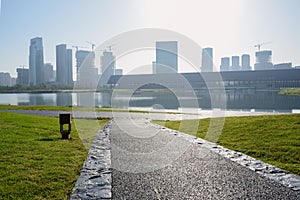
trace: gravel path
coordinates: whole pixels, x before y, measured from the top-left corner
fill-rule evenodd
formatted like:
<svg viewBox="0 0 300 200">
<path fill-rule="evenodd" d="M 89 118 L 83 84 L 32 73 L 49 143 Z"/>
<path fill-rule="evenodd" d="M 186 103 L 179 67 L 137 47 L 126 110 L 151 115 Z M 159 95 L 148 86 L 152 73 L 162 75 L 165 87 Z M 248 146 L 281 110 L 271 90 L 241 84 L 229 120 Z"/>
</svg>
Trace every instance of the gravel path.
<svg viewBox="0 0 300 200">
<path fill-rule="evenodd" d="M 112 199 L 215 199 L 300 199 L 299 193 L 260 175 L 253 171 L 217 154 L 201 145 L 189 142 L 181 138 L 177 141 L 178 136 L 170 134 L 166 131 L 156 131 L 155 135 L 148 138 L 144 138 L 138 137 L 138 134 L 144 135 L 146 130 L 154 131 L 155 127 L 140 126 L 139 122 L 135 121 L 135 125 L 122 125 L 127 121 L 118 119 L 112 125 L 110 133 L 112 149 Z M 166 148 L 168 143 L 173 143 L 177 148 L 178 154 L 175 155 L 171 153 L 175 150 L 171 147 Z"/>
<path fill-rule="evenodd" d="M 112 189 L 113 199 L 296 199 L 300 198 L 295 192 L 279 184 L 262 177 L 250 170 L 215 154 L 210 152 L 205 159 L 199 157 L 200 149 L 194 145 L 189 150 L 171 165 L 159 170 L 147 173 L 128 173 L 115 170 L 112 171 Z"/>
</svg>

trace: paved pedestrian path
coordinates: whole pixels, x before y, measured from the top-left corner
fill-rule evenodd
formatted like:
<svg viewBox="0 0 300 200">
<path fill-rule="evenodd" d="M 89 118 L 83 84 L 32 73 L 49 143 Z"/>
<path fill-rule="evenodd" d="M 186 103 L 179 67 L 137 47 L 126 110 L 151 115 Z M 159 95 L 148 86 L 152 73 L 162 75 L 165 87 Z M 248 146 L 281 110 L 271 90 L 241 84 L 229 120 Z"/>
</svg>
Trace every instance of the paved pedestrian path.
<svg viewBox="0 0 300 200">
<path fill-rule="evenodd" d="M 300 177 L 289 174 L 271 165 L 265 164 L 250 157 L 221 147 L 201 139 L 196 139 L 191 136 L 156 125 L 151 124 L 147 120 L 140 118 L 133 118 L 129 119 L 122 117 L 115 117 L 99 134 L 107 133 L 110 145 L 109 178 L 100 173 L 95 174 L 96 165 L 92 170 L 92 176 L 86 179 L 74 193 L 71 199 L 167 199 L 300 199 L 299 187 Z M 90 166 L 91 160 L 88 159 L 84 166 Z M 95 177 L 102 178 L 100 182 L 94 181 Z M 267 176 L 265 175 L 272 175 L 273 179 Z M 91 150 L 89 155 L 94 155 Z M 111 189 L 110 194 L 107 189 Z M 292 188 L 290 184 L 294 184 Z M 298 187 L 298 191 L 294 190 Z"/>
<path fill-rule="evenodd" d="M 300 196 L 295 191 L 259 174 L 254 171 L 228 159 L 212 150 L 217 147 L 212 144 L 197 142 L 193 142 L 192 137 L 181 134 L 172 134 L 175 132 L 156 126 L 149 125 L 138 118 L 131 123 L 125 119 L 117 119 L 111 124 L 110 135 L 112 147 L 111 151 L 112 175 L 112 199 L 299 199 Z"/>
</svg>

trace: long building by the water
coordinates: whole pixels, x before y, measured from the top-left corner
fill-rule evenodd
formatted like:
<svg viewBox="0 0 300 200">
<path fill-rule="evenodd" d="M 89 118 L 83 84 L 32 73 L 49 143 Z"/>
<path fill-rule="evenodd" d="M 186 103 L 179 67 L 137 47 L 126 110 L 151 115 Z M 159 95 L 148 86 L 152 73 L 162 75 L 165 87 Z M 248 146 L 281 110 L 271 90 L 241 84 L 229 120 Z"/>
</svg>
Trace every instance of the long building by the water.
<svg viewBox="0 0 300 200">
<path fill-rule="evenodd" d="M 165 74 L 152 74 L 130 75 L 122 75 L 124 76 L 117 75 L 111 76 L 107 84 L 111 86 L 112 88 L 119 85 L 121 79 L 122 86 L 121 87 L 125 89 L 130 88 L 140 87 L 155 89 L 160 88 L 164 83 L 169 86 L 173 84 L 179 86 L 180 88 L 180 84 L 187 84 L 178 82 L 178 77 L 183 77 L 183 80 L 186 80 L 191 86 L 195 90 L 212 89 L 225 88 L 226 90 L 231 89 L 260 89 L 277 90 L 281 88 L 291 88 L 300 87 L 300 69 L 283 69 L 281 70 L 269 70 L 247 71 L 235 71 L 213 72 L 192 73 L 172 74 L 173 73 Z M 146 79 L 149 84 L 144 84 Z"/>
</svg>

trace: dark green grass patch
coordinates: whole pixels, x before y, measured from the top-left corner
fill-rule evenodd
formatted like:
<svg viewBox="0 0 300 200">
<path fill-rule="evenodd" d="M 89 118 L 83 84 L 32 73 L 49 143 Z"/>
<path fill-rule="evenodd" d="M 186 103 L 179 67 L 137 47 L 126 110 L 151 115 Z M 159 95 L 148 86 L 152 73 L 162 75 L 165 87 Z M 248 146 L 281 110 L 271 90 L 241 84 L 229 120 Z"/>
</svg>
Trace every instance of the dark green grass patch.
<svg viewBox="0 0 300 200">
<path fill-rule="evenodd" d="M 61 136 L 59 129 L 58 118 L 52 117 L 44 117 L 11 113 L 0 112 L 0 195 L 1 199 L 67 199 L 77 179 L 88 151 L 84 146 L 75 128 L 74 123 L 72 125 L 72 130 L 71 134 L 72 140 L 61 140 Z M 102 120 L 101 122 L 102 126 L 108 120 Z"/>
<path fill-rule="evenodd" d="M 295 174 L 300 175 L 300 114 L 291 114 L 289 115 L 257 116 L 243 117 L 229 117 L 225 118 L 225 123 L 221 134 L 217 142 L 220 145 L 233 150 L 241 152 L 286 170 Z M 211 119 L 204 119 L 200 120 L 185 120 L 185 123 L 200 123 L 196 135 L 195 136 L 209 140 L 206 136 Z M 181 121 L 154 121 L 157 123 L 178 131 Z M 189 126 L 184 126 L 181 131 L 186 133 L 195 135 L 189 128 Z"/>
</svg>

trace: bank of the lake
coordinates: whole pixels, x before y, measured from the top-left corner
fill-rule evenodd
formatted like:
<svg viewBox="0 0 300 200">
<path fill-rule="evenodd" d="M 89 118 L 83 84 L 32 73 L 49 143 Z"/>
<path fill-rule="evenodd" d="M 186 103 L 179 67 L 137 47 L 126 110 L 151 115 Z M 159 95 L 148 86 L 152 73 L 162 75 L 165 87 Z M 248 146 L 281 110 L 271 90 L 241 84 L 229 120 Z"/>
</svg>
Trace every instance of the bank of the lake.
<svg viewBox="0 0 300 200">
<path fill-rule="evenodd" d="M 0 91 L 0 94 L 9 94 L 30 93 L 28 94 L 33 93 L 31 94 L 38 93 L 46 93 L 44 94 L 51 93 L 79 93 L 94 92 L 96 91 L 94 90 L 86 89 L 75 89 L 69 88 L 71 89 L 37 89 L 31 90 L 33 89 L 13 90 L 4 90 Z M 97 90 L 96 92 L 101 92 L 107 93 L 108 92 L 112 92 L 112 90 Z"/>
</svg>

